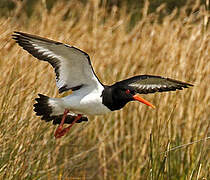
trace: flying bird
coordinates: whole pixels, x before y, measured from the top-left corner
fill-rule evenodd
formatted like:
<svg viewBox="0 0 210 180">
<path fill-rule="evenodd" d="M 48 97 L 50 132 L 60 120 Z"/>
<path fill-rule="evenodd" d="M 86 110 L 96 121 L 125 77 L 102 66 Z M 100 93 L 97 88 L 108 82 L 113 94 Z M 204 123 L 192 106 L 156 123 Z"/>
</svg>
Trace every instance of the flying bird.
<svg viewBox="0 0 210 180">
<path fill-rule="evenodd" d="M 14 32 L 13 38 L 23 49 L 27 51 L 33 56 L 42 61 L 46 61 L 51 64 L 55 71 L 56 77 L 56 84 L 60 93 L 71 90 L 73 91 L 73 93 L 61 98 L 53 98 L 40 94 L 38 98 L 34 99 L 38 102 L 33 106 L 37 116 L 42 116 L 41 119 L 47 121 L 53 121 L 53 124 L 59 124 L 55 132 L 55 137 L 59 138 L 66 134 L 75 123 L 79 123 L 83 121 L 87 121 L 87 115 L 101 115 L 123 108 L 129 101 L 138 101 L 145 104 L 153 108 L 156 107 L 142 98 L 137 94 L 145 94 L 159 92 L 181 90 L 193 85 L 191 84 L 172 79 L 159 76 L 149 75 L 138 75 L 115 83 L 111 85 L 104 85 L 97 77 L 92 67 L 89 55 L 85 52 L 75 47 L 65 44 L 37 36 L 21 32 Z M 64 128 L 64 123 L 70 124 L 68 127 Z"/>
</svg>

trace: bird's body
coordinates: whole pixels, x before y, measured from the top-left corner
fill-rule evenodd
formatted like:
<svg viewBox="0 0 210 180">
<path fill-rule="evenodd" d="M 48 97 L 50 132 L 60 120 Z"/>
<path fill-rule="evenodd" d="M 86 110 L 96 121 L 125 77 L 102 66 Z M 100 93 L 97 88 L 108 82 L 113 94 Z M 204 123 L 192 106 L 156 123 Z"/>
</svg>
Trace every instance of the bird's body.
<svg viewBox="0 0 210 180">
<path fill-rule="evenodd" d="M 106 107 L 102 102 L 102 96 L 101 96 L 104 89 L 102 86 L 97 87 L 99 88 L 93 90 L 88 88 L 82 88 L 79 90 L 65 97 L 61 98 L 49 98 L 49 105 L 52 107 L 56 107 L 54 106 L 58 107 L 54 109 L 57 111 L 53 111 L 52 115 L 58 115 L 63 114 L 64 110 L 67 109 L 76 114 L 97 115 L 102 115 L 107 113 L 111 111 L 111 110 Z"/>
<path fill-rule="evenodd" d="M 59 94 L 72 89 L 73 93 L 63 98 L 52 98 L 39 94 L 39 98 L 35 98 L 37 102 L 34 106 L 34 110 L 38 116 L 42 116 L 41 119 L 48 121 L 53 121 L 53 124 L 60 124 L 55 133 L 55 137 L 61 137 L 70 129 L 73 124 L 77 122 L 87 121 L 87 117 L 84 115 L 101 115 L 123 108 L 129 101 L 139 101 L 149 106 L 154 107 L 152 104 L 138 96 L 137 94 L 145 94 L 159 92 L 181 90 L 184 88 L 188 88 L 191 84 L 160 76 L 146 75 L 139 75 L 117 82 L 112 85 L 105 85 L 100 82 L 94 71 L 88 54 L 79 49 L 72 46 L 30 34 L 20 32 L 16 32 L 12 35 L 14 40 L 27 51 L 39 60 L 46 61 L 52 65 L 55 71 L 56 77 L 56 85 L 58 86 Z M 72 124 L 67 128 L 63 129 L 63 123 L 67 123 Z"/>
</svg>

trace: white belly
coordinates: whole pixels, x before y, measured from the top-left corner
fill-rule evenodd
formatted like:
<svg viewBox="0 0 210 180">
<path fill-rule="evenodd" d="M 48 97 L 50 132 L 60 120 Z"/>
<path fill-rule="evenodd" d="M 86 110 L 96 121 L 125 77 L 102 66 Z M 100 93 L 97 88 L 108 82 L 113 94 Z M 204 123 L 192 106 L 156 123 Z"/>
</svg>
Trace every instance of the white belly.
<svg viewBox="0 0 210 180">
<path fill-rule="evenodd" d="M 84 96 L 79 96 L 79 95 L 75 93 L 63 98 L 65 106 L 65 108 L 67 108 L 71 111 L 78 114 L 96 115 L 100 115 L 105 114 L 109 112 L 111 112 L 111 110 L 106 107 L 106 106 L 102 104 L 102 101 L 101 92 L 97 93 L 91 93 Z"/>
</svg>

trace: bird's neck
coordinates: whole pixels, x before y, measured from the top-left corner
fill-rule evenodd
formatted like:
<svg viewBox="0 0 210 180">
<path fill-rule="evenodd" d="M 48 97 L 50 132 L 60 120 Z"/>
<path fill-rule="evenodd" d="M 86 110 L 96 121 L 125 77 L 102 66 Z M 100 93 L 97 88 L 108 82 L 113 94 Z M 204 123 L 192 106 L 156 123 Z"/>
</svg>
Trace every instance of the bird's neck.
<svg viewBox="0 0 210 180">
<path fill-rule="evenodd" d="M 102 103 L 112 111 L 118 110 L 124 107 L 127 102 L 128 101 L 125 101 L 118 99 L 118 95 L 115 92 L 115 87 L 113 85 L 111 86 L 104 85 L 104 90 L 102 92 Z"/>
</svg>

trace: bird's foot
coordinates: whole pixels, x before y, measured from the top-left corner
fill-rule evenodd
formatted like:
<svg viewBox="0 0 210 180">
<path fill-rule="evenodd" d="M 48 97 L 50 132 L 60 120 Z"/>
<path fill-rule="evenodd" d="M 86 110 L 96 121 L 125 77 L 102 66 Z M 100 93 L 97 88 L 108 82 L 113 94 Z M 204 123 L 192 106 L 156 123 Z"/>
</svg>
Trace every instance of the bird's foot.
<svg viewBox="0 0 210 180">
<path fill-rule="evenodd" d="M 74 121 L 67 127 L 63 129 L 63 125 L 65 121 L 65 119 L 69 111 L 70 110 L 65 109 L 63 116 L 63 117 L 60 124 L 56 130 L 54 136 L 56 137 L 54 138 L 59 138 L 65 135 L 76 122 L 80 119 L 81 119 L 82 115 L 79 114 L 77 117 L 75 117 Z"/>
<path fill-rule="evenodd" d="M 54 135 L 56 137 L 54 138 L 59 138 L 65 135 L 69 130 L 69 128 L 63 128 L 65 129 L 58 128 L 57 129 Z"/>
</svg>

